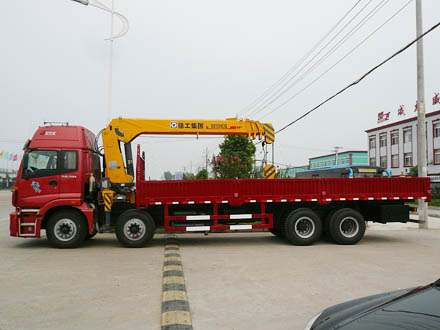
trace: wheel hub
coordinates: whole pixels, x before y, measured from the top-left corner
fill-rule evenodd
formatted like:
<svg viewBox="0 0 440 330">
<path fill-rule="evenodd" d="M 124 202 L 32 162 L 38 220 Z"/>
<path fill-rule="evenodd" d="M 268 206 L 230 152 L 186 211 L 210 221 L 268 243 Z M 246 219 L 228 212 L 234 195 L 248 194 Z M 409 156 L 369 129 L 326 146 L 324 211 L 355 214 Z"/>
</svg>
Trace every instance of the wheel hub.
<svg viewBox="0 0 440 330">
<path fill-rule="evenodd" d="M 77 231 L 77 227 L 75 223 L 75 222 L 70 219 L 61 219 L 56 222 L 54 230 L 54 235 L 55 233 L 56 238 L 62 241 L 68 241 L 72 239 L 76 235 Z"/>
<path fill-rule="evenodd" d="M 315 230 L 315 226 L 313 220 L 307 217 L 302 217 L 297 220 L 295 224 L 295 228 L 294 228 L 297 235 L 302 238 L 308 238 L 312 236 L 314 234 Z"/>
<path fill-rule="evenodd" d="M 350 238 L 351 238 L 357 235 L 359 231 L 359 225 L 355 218 L 350 217 L 346 217 L 341 221 L 340 226 L 340 231 L 345 237 Z"/>
<path fill-rule="evenodd" d="M 131 240 L 138 240 L 145 236 L 146 230 L 146 229 L 145 225 L 143 221 L 139 219 L 131 219 L 125 223 L 123 230 L 126 237 Z"/>
</svg>

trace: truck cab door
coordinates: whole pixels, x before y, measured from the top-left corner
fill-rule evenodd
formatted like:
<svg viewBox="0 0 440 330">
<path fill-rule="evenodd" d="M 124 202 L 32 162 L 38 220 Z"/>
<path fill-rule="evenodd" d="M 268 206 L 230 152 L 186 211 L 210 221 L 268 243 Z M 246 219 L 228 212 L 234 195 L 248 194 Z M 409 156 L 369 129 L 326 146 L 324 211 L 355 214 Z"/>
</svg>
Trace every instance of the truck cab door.
<svg viewBox="0 0 440 330">
<path fill-rule="evenodd" d="M 59 174 L 60 164 L 60 158 L 59 151 L 55 150 L 32 150 L 24 154 L 22 170 L 18 184 L 19 187 L 17 205 L 19 205 L 23 208 L 38 208 L 51 201 L 59 198 L 59 184 L 60 178 Z"/>
<path fill-rule="evenodd" d="M 82 167 L 83 160 L 81 157 L 81 153 L 77 150 L 61 150 L 60 159 L 61 157 L 60 184 L 60 198 L 71 199 L 83 199 L 84 182 L 83 181 L 83 172 L 86 171 L 81 171 Z"/>
</svg>

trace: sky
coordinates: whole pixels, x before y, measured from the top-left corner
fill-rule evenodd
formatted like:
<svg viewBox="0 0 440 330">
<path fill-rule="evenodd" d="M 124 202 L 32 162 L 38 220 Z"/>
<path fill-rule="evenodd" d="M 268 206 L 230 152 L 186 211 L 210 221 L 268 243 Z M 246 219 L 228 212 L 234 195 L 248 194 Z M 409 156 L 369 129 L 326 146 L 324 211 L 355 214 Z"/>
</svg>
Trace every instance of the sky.
<svg viewBox="0 0 440 330">
<path fill-rule="evenodd" d="M 114 0 L 115 9 L 129 19 L 130 27 L 128 34 L 114 41 L 112 110 L 111 117 L 182 119 L 186 118 L 221 119 L 237 115 L 242 117 L 256 111 L 248 118 L 272 123 L 276 130 L 284 126 L 350 83 L 416 37 L 415 0 L 411 2 L 376 33 L 372 33 L 406 4 L 406 0 L 287 1 L 276 0 L 268 1 L 232 0 L 214 1 L 198 0 L 176 1 Z M 102 10 L 67 0 L 1 1 L 2 50 L 0 54 L 0 106 L 3 126 L 0 135 L 0 151 L 20 153 L 24 143 L 44 121 L 59 121 L 87 127 L 96 133 L 106 126 L 108 91 L 109 42 L 104 40 L 110 35 L 110 16 Z M 406 118 L 415 115 L 413 109 L 417 98 L 416 48 L 412 47 L 375 72 L 359 84 L 276 136 L 275 160 L 281 167 L 307 164 L 308 158 L 330 153 L 336 145 L 348 150 L 367 150 L 366 129 L 376 127 L 378 112 L 391 112 L 390 122 L 400 120 L 396 112 L 401 104 L 405 106 Z M 195 171 L 205 165 L 205 153 L 212 157 L 223 138 L 141 137 L 135 140 L 147 154 L 147 177 L 160 179 L 164 171 Z M 432 106 L 432 96 L 440 91 L 438 61 L 440 28 L 424 38 L 425 90 L 427 112 L 440 109 Z M 310 66 L 300 66 L 288 78 L 296 84 L 277 100 L 266 106 L 249 107 L 313 48 L 354 5 L 355 7 L 320 46 L 329 45 L 313 60 L 320 47 L 302 63 Z M 439 21 L 440 0 L 423 0 L 423 25 L 425 30 Z M 294 82 L 339 41 L 340 46 L 299 81 Z M 331 70 L 303 91 L 299 92 L 342 58 L 371 33 L 369 38 Z M 360 22 L 366 22 L 348 38 L 342 39 Z M 293 98 L 280 109 L 275 108 L 289 98 Z M 378 11 L 367 20 L 368 15 L 375 7 Z M 120 29 L 119 21 L 115 18 L 115 31 Z M 259 145 L 256 158 L 261 159 L 262 153 Z M 102 0 L 107 6 L 111 0 Z M 346 25 L 345 29 L 331 40 Z"/>
</svg>

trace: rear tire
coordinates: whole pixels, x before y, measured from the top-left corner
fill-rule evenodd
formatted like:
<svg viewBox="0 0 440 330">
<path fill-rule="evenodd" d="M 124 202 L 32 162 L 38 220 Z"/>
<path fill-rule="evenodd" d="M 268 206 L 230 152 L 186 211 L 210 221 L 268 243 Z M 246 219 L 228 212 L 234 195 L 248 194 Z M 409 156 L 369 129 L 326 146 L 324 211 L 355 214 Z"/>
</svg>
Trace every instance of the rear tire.
<svg viewBox="0 0 440 330">
<path fill-rule="evenodd" d="M 284 222 L 284 234 L 287 239 L 293 244 L 303 246 L 310 245 L 317 241 L 321 235 L 322 231 L 322 223 L 318 215 L 310 209 L 302 208 L 291 212 L 287 217 Z"/>
<path fill-rule="evenodd" d="M 333 216 L 339 209 L 335 209 L 331 211 L 326 215 L 323 225 L 323 237 L 324 237 L 329 240 L 333 240 L 332 239 L 330 235 L 330 221 Z"/>
<path fill-rule="evenodd" d="M 347 245 L 352 245 L 358 243 L 363 237 L 365 232 L 366 226 L 365 221 L 362 215 L 357 211 L 353 209 L 349 208 L 344 208 L 334 213 L 330 220 L 329 225 L 329 234 L 332 239 L 338 244 Z"/>
<path fill-rule="evenodd" d="M 75 248 L 82 244 L 86 237 L 87 233 L 87 227 L 86 223 L 81 215 L 74 211 L 65 210 L 63 211 L 59 211 L 52 215 L 48 221 L 46 228 L 46 234 L 49 242 L 53 247 L 62 248 Z"/>
<path fill-rule="evenodd" d="M 149 243 L 152 239 L 154 235 L 155 229 L 155 225 L 154 221 L 151 216 L 147 213 L 143 211 L 137 210 L 130 210 L 123 213 L 118 219 L 116 225 L 116 235 L 119 242 L 125 246 L 131 248 L 138 248 L 143 247 Z"/>
</svg>

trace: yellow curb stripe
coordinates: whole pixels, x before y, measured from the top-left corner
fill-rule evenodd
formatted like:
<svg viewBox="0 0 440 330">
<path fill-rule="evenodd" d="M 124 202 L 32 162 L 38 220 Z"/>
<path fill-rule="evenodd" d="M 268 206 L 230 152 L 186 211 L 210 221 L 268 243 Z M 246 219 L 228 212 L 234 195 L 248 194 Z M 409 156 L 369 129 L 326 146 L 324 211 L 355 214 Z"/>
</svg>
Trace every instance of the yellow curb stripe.
<svg viewBox="0 0 440 330">
<path fill-rule="evenodd" d="M 163 284 L 177 283 L 178 284 L 185 284 L 184 279 L 183 277 L 179 276 L 168 276 L 163 278 Z"/>
<path fill-rule="evenodd" d="M 180 257 L 177 257 L 173 256 L 171 257 L 166 257 L 165 256 L 164 261 L 181 261 Z"/>
<path fill-rule="evenodd" d="M 185 291 L 177 291 L 171 290 L 173 291 L 164 291 L 162 297 L 162 301 L 179 300 L 187 300 L 187 296 Z"/>
<path fill-rule="evenodd" d="M 169 311 L 171 312 L 166 312 L 162 313 L 161 322 L 161 327 L 176 324 L 192 325 L 191 319 L 191 315 L 189 312 L 183 311 Z"/>
<path fill-rule="evenodd" d="M 168 329 L 169 326 L 173 329 L 179 329 L 183 326 L 187 329 L 192 329 L 191 313 L 189 311 L 189 305 L 187 295 L 185 289 L 185 282 L 183 274 L 183 269 L 180 256 L 166 256 L 170 253 L 180 254 L 179 244 L 174 244 L 175 236 L 173 238 L 173 244 L 167 243 L 165 245 L 164 254 L 163 277 L 163 286 L 166 291 L 162 291 L 162 303 L 161 326 L 162 329 Z M 170 261 L 176 261 L 180 263 L 180 265 L 165 265 L 165 263 Z M 177 275 L 179 276 L 165 276 L 168 275 Z"/>
<path fill-rule="evenodd" d="M 167 271 L 175 270 L 178 271 L 183 271 L 183 270 L 182 266 L 178 265 L 165 265 L 163 270 L 164 272 Z"/>
</svg>

